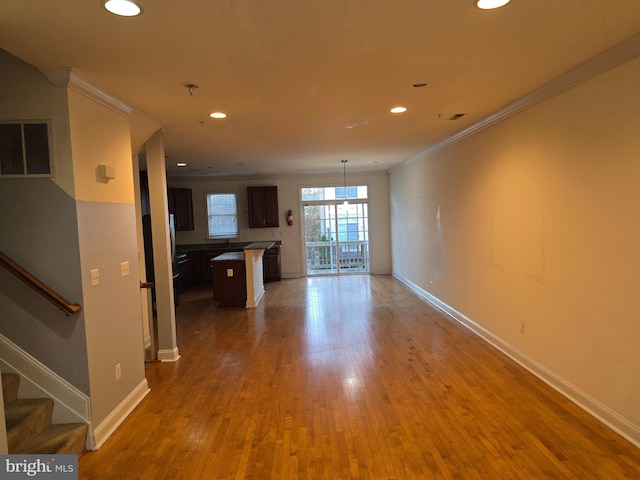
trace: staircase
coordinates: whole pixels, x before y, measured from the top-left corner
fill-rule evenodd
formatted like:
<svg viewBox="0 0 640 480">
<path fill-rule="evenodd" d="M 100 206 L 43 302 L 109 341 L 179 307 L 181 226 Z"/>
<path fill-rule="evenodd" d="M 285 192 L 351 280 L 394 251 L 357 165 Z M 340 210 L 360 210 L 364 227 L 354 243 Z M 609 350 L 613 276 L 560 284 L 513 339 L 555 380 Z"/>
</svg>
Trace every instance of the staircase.
<svg viewBox="0 0 640 480">
<path fill-rule="evenodd" d="M 25 399 L 18 399 L 17 396 L 20 379 L 19 375 L 11 373 L 2 373 L 2 390 L 4 398 L 5 417 L 6 421 L 8 449 L 8 454 L 80 454 L 84 452 L 87 429 L 86 424 L 52 424 L 53 400 L 49 398 Z"/>
</svg>

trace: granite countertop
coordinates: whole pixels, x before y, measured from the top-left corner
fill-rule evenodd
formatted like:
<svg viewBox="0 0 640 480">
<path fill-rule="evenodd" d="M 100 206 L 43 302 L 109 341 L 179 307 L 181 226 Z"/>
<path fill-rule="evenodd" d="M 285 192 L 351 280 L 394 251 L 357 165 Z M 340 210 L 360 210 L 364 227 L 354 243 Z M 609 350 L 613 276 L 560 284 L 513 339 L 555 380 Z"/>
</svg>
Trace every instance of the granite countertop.
<svg viewBox="0 0 640 480">
<path fill-rule="evenodd" d="M 225 253 L 217 256 L 211 259 L 211 261 L 245 261 L 245 257 L 243 252 L 227 252 Z"/>
<path fill-rule="evenodd" d="M 180 244 L 176 245 L 176 253 L 186 253 L 194 251 L 208 251 L 215 250 L 238 251 L 242 251 L 247 246 L 253 243 L 271 243 L 275 246 L 280 246 L 282 241 L 276 240 L 278 241 L 266 242 L 234 242 L 195 244 Z"/>
<path fill-rule="evenodd" d="M 272 248 L 275 244 L 276 243 L 272 241 L 270 242 L 254 242 L 247 245 L 242 249 L 247 250 L 255 250 L 262 249 L 266 250 Z"/>
</svg>

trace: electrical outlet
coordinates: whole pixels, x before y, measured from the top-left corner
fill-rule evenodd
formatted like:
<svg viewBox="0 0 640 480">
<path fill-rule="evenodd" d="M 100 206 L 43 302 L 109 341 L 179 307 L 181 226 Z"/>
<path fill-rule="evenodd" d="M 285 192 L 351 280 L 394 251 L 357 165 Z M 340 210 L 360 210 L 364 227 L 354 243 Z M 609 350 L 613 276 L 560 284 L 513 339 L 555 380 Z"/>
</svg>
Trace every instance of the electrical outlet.
<svg viewBox="0 0 640 480">
<path fill-rule="evenodd" d="M 522 321 L 520 323 L 520 333 L 523 334 L 525 333 L 525 323 L 526 322 Z"/>
<path fill-rule="evenodd" d="M 227 277 L 233 277 L 234 273 L 233 269 L 227 269 Z"/>
<path fill-rule="evenodd" d="M 116 381 L 120 380 L 121 376 L 121 364 L 119 363 L 115 365 L 115 379 Z"/>
<path fill-rule="evenodd" d="M 127 261 L 120 263 L 121 275 L 121 277 L 124 277 L 130 275 L 129 262 Z"/>
<path fill-rule="evenodd" d="M 100 282 L 99 269 L 93 269 L 90 271 L 91 275 L 91 284 L 92 286 L 96 286 L 100 284 Z"/>
</svg>

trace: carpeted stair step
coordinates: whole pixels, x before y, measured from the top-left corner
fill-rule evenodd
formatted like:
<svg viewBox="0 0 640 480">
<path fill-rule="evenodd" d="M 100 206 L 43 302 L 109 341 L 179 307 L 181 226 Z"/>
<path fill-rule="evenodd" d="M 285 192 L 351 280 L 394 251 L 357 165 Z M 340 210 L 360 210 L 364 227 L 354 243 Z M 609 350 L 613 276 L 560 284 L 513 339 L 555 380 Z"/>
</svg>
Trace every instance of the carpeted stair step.
<svg viewBox="0 0 640 480">
<path fill-rule="evenodd" d="M 85 443 L 87 431 L 87 426 L 84 424 L 52 424 L 27 444 L 12 451 L 10 453 L 23 454 L 82 454 L 85 449 Z"/>
<path fill-rule="evenodd" d="M 4 403 L 5 406 L 10 403 L 17 399 L 18 389 L 20 381 L 19 375 L 12 373 L 2 373 L 2 388 Z"/>
<path fill-rule="evenodd" d="M 82 454 L 85 450 L 85 444 L 87 433 L 87 425 L 78 423 L 64 424 L 51 424 L 54 401 L 48 398 L 32 399 L 18 399 L 18 389 L 20 381 L 20 376 L 13 373 L 2 373 L 2 390 L 4 398 L 8 448 L 9 453 L 30 454 Z"/>
<path fill-rule="evenodd" d="M 40 398 L 36 399 L 18 399 L 6 405 L 5 410 L 5 417 L 7 429 L 7 435 L 8 449 L 9 453 L 13 453 L 24 446 L 28 444 L 44 430 L 51 425 L 51 421 L 53 409 L 53 400 L 49 398 Z"/>
</svg>

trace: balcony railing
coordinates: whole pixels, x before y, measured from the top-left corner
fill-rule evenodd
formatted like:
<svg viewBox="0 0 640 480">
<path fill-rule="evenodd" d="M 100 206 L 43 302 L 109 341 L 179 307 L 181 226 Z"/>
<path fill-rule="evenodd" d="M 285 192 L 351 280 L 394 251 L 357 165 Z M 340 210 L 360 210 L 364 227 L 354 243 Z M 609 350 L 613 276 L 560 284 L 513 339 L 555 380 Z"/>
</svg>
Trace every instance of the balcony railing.
<svg viewBox="0 0 640 480">
<path fill-rule="evenodd" d="M 338 269 L 342 272 L 364 273 L 369 271 L 369 248 L 368 241 L 349 241 L 345 242 L 323 241 L 312 242 L 306 241 L 307 274 L 322 274 L 337 273 Z"/>
</svg>

